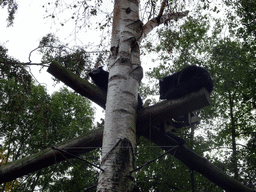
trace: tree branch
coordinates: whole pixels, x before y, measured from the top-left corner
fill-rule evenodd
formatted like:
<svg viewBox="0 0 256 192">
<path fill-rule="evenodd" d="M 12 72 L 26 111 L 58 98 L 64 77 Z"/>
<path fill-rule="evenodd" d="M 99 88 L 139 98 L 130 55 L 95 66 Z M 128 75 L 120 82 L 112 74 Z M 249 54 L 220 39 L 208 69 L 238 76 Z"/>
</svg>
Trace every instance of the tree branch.
<svg viewBox="0 0 256 192">
<path fill-rule="evenodd" d="M 163 1 L 160 11 L 157 17 L 154 18 L 149 21 L 143 26 L 142 31 L 142 35 L 139 41 L 140 41 L 144 38 L 145 38 L 147 34 L 151 32 L 153 29 L 161 24 L 167 24 L 170 20 L 174 20 L 177 21 L 177 20 L 182 18 L 188 15 L 189 11 L 179 12 L 166 14 L 162 15 L 165 7 L 165 1 Z"/>
<path fill-rule="evenodd" d="M 160 18 L 162 17 L 164 10 L 166 6 L 167 0 L 163 0 L 161 4 L 161 7 L 159 13 L 157 17 L 157 21 L 158 19 L 160 23 Z"/>
</svg>

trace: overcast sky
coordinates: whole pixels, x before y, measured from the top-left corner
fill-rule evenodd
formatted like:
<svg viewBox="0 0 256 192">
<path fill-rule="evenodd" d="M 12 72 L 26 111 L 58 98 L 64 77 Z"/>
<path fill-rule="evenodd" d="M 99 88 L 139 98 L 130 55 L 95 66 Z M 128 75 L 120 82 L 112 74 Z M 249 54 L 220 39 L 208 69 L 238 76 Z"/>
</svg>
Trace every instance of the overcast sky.
<svg viewBox="0 0 256 192">
<path fill-rule="evenodd" d="M 59 23 L 55 23 L 52 19 L 44 19 L 45 13 L 45 9 L 43 9 L 41 4 L 37 1 L 30 0 L 22 1 L 23 2 L 18 1 L 19 6 L 15 18 L 13 27 L 7 27 L 6 19 L 8 15 L 6 9 L 0 9 L 0 44 L 5 46 L 8 50 L 8 54 L 14 58 L 22 62 L 28 62 L 29 53 L 38 46 L 40 41 L 42 37 L 49 33 L 53 33 L 60 38 L 62 42 L 69 41 L 68 43 L 72 42 L 70 35 L 72 31 L 71 26 L 65 25 L 63 28 Z M 51 93 L 58 90 L 61 85 L 54 87 L 52 86 L 51 75 L 46 72 L 46 69 L 39 72 L 40 67 L 36 66 L 32 66 L 31 70 L 37 81 L 44 86 L 46 86 L 48 92 Z M 41 59 L 41 56 L 35 52 L 33 52 L 31 59 L 33 63 L 40 63 Z M 100 118 L 104 118 L 101 107 L 97 107 L 96 114 L 96 119 L 98 122 Z M 93 39 L 88 37 L 88 33 L 85 39 Z M 73 42 L 72 41 L 73 45 L 78 42 Z M 93 106 L 97 106 L 95 103 Z"/>
<path fill-rule="evenodd" d="M 33 1 L 24 1 L 21 3 L 19 3 L 17 14 L 16 13 L 13 27 L 7 27 L 6 19 L 8 15 L 6 9 L 0 9 L 0 32 L 1 34 L 0 39 L 0 43 L 5 46 L 8 50 L 8 55 L 9 55 L 22 62 L 29 62 L 28 57 L 30 52 L 38 46 L 41 38 L 46 34 L 55 30 L 51 27 L 50 23 L 43 19 L 43 9 L 39 7 L 39 5 L 35 3 L 29 3 Z M 39 75 L 39 67 L 31 67 L 32 71 L 36 78 L 40 83 L 45 83 L 49 84 L 50 75 L 44 72 Z M 35 51 L 32 55 L 31 59 L 33 63 L 40 63 L 41 57 Z M 52 86 L 47 86 L 47 90 L 51 92 L 55 90 L 50 87 Z"/>
</svg>

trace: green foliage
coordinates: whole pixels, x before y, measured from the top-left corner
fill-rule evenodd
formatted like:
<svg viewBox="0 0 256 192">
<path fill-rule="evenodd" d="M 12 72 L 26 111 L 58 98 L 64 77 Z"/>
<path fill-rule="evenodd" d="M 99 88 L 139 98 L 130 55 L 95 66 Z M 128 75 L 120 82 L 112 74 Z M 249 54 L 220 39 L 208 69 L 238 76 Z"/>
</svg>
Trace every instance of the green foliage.
<svg viewBox="0 0 256 192">
<path fill-rule="evenodd" d="M 191 129 L 185 134 L 183 133 L 181 136 L 186 139 L 187 144 L 191 145 L 198 153 L 203 154 L 215 164 L 228 174 L 234 175 L 237 169 L 239 181 L 252 188 L 255 181 L 255 150 L 252 150 L 255 142 L 255 124 L 256 94 L 255 89 L 256 85 L 255 76 L 256 72 L 255 61 L 255 53 L 254 42 L 250 41 L 256 37 L 253 33 L 248 31 L 246 40 L 240 33 L 241 28 L 245 33 L 246 25 L 239 29 L 238 19 L 229 17 L 225 20 L 214 20 L 206 16 L 196 18 L 189 17 L 179 29 L 173 27 L 159 30 L 160 43 L 156 47 L 150 46 L 150 51 L 157 51 L 159 54 L 160 65 L 153 68 L 152 72 L 146 73 L 152 78 L 161 78 L 179 70 L 184 66 L 188 64 L 196 64 L 205 67 L 210 73 L 214 81 L 214 90 L 211 96 L 212 101 L 211 105 L 201 110 L 199 114 L 202 123 L 196 128 L 192 142 L 186 134 L 191 136 Z M 210 183 L 200 176 L 195 176 L 196 186 L 199 190 L 207 191 L 222 191 Z M 180 170 L 176 178 L 171 178 L 178 183 L 183 182 L 182 178 L 186 178 L 187 183 L 190 180 L 184 176 L 179 177 L 179 173 L 187 171 Z M 223 31 L 223 28 L 229 29 L 230 36 L 224 38 L 220 35 Z M 152 172 L 151 175 L 159 174 Z M 157 166 L 166 166 L 162 164 Z M 161 175 L 159 178 L 164 179 Z M 153 185 L 149 182 L 149 186 Z M 188 184 L 187 187 L 192 187 Z M 210 21 L 212 22 L 210 27 Z"/>
<path fill-rule="evenodd" d="M 191 18 L 193 17 L 188 17 L 186 21 L 184 23 L 180 28 L 179 30 L 173 29 L 172 28 L 162 29 L 159 34 L 160 40 L 159 44 L 156 49 L 157 50 L 164 50 L 168 52 L 168 53 L 172 53 L 173 49 L 177 49 L 178 50 L 186 55 L 187 55 L 191 52 L 189 51 L 196 49 L 200 54 L 200 46 L 199 46 L 203 39 L 202 37 L 204 36 L 207 31 L 209 27 L 206 16 L 199 19 Z"/>
<path fill-rule="evenodd" d="M 104 66 L 106 63 L 108 53 L 109 52 L 105 51 L 94 53 L 87 53 L 84 49 L 80 47 L 76 47 L 70 48 L 69 49 L 68 44 L 63 44 L 57 37 L 52 34 L 48 34 L 42 38 L 40 42 L 38 47 L 39 51 L 43 56 L 42 57 L 42 63 L 44 64 L 48 64 L 54 61 L 58 62 L 59 63 L 63 66 L 82 78 L 88 79 L 89 77 L 88 72 L 100 66 Z"/>
<path fill-rule="evenodd" d="M 223 190 L 221 189 L 199 174 L 195 172 L 194 173 L 180 162 L 172 156 L 168 154 L 145 166 L 136 172 L 136 183 L 141 191 L 180 191 L 184 192 L 188 191 L 192 191 L 191 175 L 194 174 L 195 180 L 195 192 L 200 190 L 204 191 L 219 192 Z M 153 159 L 163 154 L 164 151 L 144 138 L 140 138 L 140 143 L 137 149 L 136 162 L 138 167 Z M 202 144 L 202 140 L 198 141 L 201 146 L 195 147 L 195 150 L 202 148 Z M 187 143 L 189 144 L 189 140 L 187 137 Z M 175 147 L 173 150 L 175 151 Z"/>
<path fill-rule="evenodd" d="M 0 121 L 1 129 L 5 134 L 4 142 L 5 142 L 3 146 L 7 154 L 9 161 L 13 161 L 27 156 L 46 148 L 68 139 L 71 139 L 92 128 L 93 115 L 93 111 L 90 107 L 88 100 L 71 92 L 66 89 L 62 89 L 50 96 L 47 94 L 42 86 L 37 86 L 31 85 L 31 91 L 29 94 L 25 94 L 21 91 L 22 87 L 17 85 L 13 79 L 9 80 L 10 81 L 3 80 L 1 86 L 6 95 L 1 104 L 1 117 Z M 40 171 L 36 174 L 31 174 L 27 181 L 20 186 L 18 191 L 22 191 L 25 189 L 32 189 L 34 184 L 49 189 L 54 188 L 54 191 L 62 190 L 63 188 L 56 189 L 58 185 L 57 183 L 63 181 L 70 183 L 70 177 L 78 178 L 72 182 L 78 182 L 85 178 L 78 177 L 83 173 L 91 176 L 95 174 L 94 170 L 88 169 L 88 165 L 82 162 L 75 160 L 70 160 L 70 162 L 65 162 Z M 96 160 L 97 151 L 86 155 L 86 159 L 91 158 Z M 66 184 L 65 186 L 68 191 L 68 185 L 71 192 L 74 186 Z M 86 182 L 82 182 L 80 186 L 81 191 Z M 81 173 L 81 174 L 77 174 L 78 169 Z M 84 171 L 80 171 L 83 166 Z M 52 183 L 49 185 L 46 183 Z"/>
<path fill-rule="evenodd" d="M 245 44 L 249 44 L 251 47 L 255 49 L 255 44 L 256 32 L 255 34 L 256 28 L 255 16 L 256 8 L 256 3 L 255 1 L 247 0 L 243 0 L 231 1 L 225 0 L 226 4 L 234 9 L 235 9 L 235 13 L 239 16 L 239 26 L 237 26 L 237 36 L 243 38 Z M 229 17 L 235 17 L 234 15 L 230 14 Z"/>
<path fill-rule="evenodd" d="M 59 39 L 52 34 L 48 34 L 44 37 L 43 37 L 39 44 L 39 50 L 43 55 L 42 59 L 42 63 L 50 63 L 54 61 L 56 61 L 79 76 L 88 78 L 87 75 L 86 71 L 89 71 L 92 64 L 90 60 L 89 61 L 89 56 L 84 49 L 77 47 L 72 48 L 74 49 L 68 48 L 68 45 L 65 45 L 61 43 Z"/>
<path fill-rule="evenodd" d="M 0 47 L 0 72 L 1 70 L 0 78 L 3 79 L 9 79 L 14 78 L 14 79 L 17 83 L 22 85 L 24 87 L 24 91 L 29 91 L 30 84 L 31 82 L 31 78 L 30 74 L 26 71 L 23 65 L 18 61 L 8 56 L 8 51 L 5 47 L 1 46 Z"/>
<path fill-rule="evenodd" d="M 189 170 L 185 166 L 180 163 L 173 157 L 169 155 L 166 155 L 149 164 L 145 166 L 140 170 L 136 172 L 136 178 L 137 186 L 143 191 L 173 191 L 177 190 L 182 191 L 188 191 L 190 188 L 189 182 L 187 182 L 189 179 Z M 146 162 L 155 158 L 164 153 L 164 151 L 160 149 L 156 146 L 148 141 L 144 138 L 140 138 L 140 144 L 137 149 L 137 158 L 136 162 L 138 166 L 142 165 Z"/>
<path fill-rule="evenodd" d="M 6 53 L 6 50 L 2 49 L 1 55 L 0 72 L 2 76 L 0 80 L 0 129 L 2 133 L 3 142 L 1 144 L 1 151 L 5 158 L 2 164 L 10 162 L 26 157 L 53 145 L 78 136 L 88 130 L 92 128 L 93 116 L 94 112 L 89 101 L 86 98 L 79 96 L 65 88 L 60 89 L 60 91 L 56 92 L 51 95 L 47 94 L 45 88 L 40 85 L 34 85 L 33 81 L 24 81 L 29 75 L 21 65 L 16 65 L 16 61 L 9 58 Z M 53 191 L 72 191 L 76 188 L 77 191 L 82 191 L 84 187 L 92 185 L 95 181 L 97 173 L 84 162 L 76 160 L 71 160 L 44 169 L 23 178 L 19 178 L 13 187 L 18 191 L 32 191 L 36 188 Z M 84 158 L 98 165 L 99 152 L 96 150 L 85 155 Z"/>
</svg>

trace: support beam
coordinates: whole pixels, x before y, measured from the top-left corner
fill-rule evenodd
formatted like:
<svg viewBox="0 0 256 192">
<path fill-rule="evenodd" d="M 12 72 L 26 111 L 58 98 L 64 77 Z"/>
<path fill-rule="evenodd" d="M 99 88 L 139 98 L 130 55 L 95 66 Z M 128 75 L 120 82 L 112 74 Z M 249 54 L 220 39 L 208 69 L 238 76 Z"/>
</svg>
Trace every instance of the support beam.
<svg viewBox="0 0 256 192">
<path fill-rule="evenodd" d="M 85 80 L 80 78 L 78 75 L 74 74 L 70 71 L 56 62 L 52 62 L 49 67 L 47 71 L 48 72 L 56 78 L 83 96 L 84 96 L 96 103 L 100 106 L 105 109 L 106 99 L 106 93 L 99 88 Z"/>
<path fill-rule="evenodd" d="M 178 159 L 189 168 L 198 172 L 211 181 L 225 190 L 235 192 L 253 192 L 255 191 L 245 186 L 244 185 L 228 175 L 212 164 L 205 158 L 200 156 L 185 146 L 179 146 L 174 150 L 169 153 Z M 48 148 L 40 152 L 23 159 L 16 161 L 4 166 L 0 167 L 0 184 L 11 181 L 17 178 L 27 174 L 32 173 L 41 169 L 62 161 L 72 158 L 72 156 L 65 156 L 57 151 L 50 148 Z M 102 138 L 103 130 L 102 128 L 82 135 L 63 144 L 56 145 L 56 147 L 72 153 L 77 155 L 86 153 L 90 151 L 95 149 L 95 147 L 101 147 L 102 143 Z M 161 131 L 154 126 L 151 127 L 151 132 L 144 132 L 142 135 L 156 144 L 164 150 L 168 150 L 173 146 L 177 145 L 177 142 Z"/>
<path fill-rule="evenodd" d="M 228 175 L 217 167 L 212 164 L 205 158 L 199 155 L 185 146 L 179 146 L 176 150 L 172 150 L 168 153 L 170 154 L 179 160 L 188 167 L 192 170 L 194 170 L 201 174 L 208 179 L 223 189 L 230 192 L 255 192 L 255 191 L 247 187 L 238 181 Z M 152 126 L 151 129 L 150 133 L 148 132 L 144 132 L 142 136 L 143 136 L 157 145 L 161 148 L 166 151 L 170 150 L 173 147 L 174 143 L 173 139 L 172 139 L 154 126 Z"/>
<path fill-rule="evenodd" d="M 205 88 L 204 88 L 196 92 L 192 93 L 182 98 L 175 100 L 167 100 L 157 104 L 153 106 L 148 107 L 139 111 L 138 113 L 137 120 L 137 132 L 141 133 L 145 131 L 147 126 L 148 127 L 149 127 L 154 124 L 158 124 L 165 121 L 171 120 L 172 118 L 176 118 L 180 116 L 185 115 L 193 111 L 195 111 L 207 106 L 210 105 L 210 96 L 208 92 Z"/>
<path fill-rule="evenodd" d="M 0 184 L 14 180 L 19 177 L 32 173 L 41 169 L 55 164 L 59 162 L 64 161 L 74 157 L 64 154 L 63 154 L 58 151 L 54 150 L 49 147 L 49 148 L 25 158 L 12 162 L 6 165 L 0 166 Z M 62 143 L 55 146 L 59 149 L 61 149 L 78 156 L 91 151 L 102 146 L 102 142 L 103 128 L 95 130 L 83 134 L 78 137 L 68 141 Z"/>
</svg>

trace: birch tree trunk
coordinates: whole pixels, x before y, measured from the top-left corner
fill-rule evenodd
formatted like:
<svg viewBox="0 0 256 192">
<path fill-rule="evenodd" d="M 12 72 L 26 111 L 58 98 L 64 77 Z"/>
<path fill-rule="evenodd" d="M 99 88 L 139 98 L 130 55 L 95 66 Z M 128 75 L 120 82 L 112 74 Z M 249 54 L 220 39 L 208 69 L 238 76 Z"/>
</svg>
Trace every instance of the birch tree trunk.
<svg viewBox="0 0 256 192">
<path fill-rule="evenodd" d="M 115 0 L 111 46 L 111 53 L 108 64 L 109 72 L 109 80 L 107 97 L 105 123 L 103 138 L 101 168 L 105 170 L 100 173 L 98 182 L 97 191 L 132 191 L 134 187 L 133 183 L 134 179 L 130 171 L 134 170 L 134 158 L 136 143 L 136 118 L 138 90 L 140 82 L 143 76 L 143 72 L 140 63 L 140 56 L 138 39 L 141 37 L 142 31 L 142 23 L 139 19 L 139 1 L 135 0 L 130 1 L 124 0 Z"/>
</svg>

